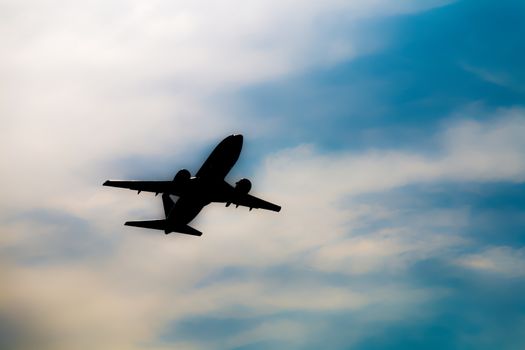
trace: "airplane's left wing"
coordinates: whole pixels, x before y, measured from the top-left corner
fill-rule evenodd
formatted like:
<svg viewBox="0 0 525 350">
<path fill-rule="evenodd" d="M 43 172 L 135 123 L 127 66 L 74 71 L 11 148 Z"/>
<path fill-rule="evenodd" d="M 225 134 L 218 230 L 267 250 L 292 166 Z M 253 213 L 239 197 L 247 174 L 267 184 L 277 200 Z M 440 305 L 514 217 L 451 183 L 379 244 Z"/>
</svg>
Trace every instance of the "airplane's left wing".
<svg viewBox="0 0 525 350">
<path fill-rule="evenodd" d="M 279 212 L 281 210 L 281 206 L 271 203 L 261 199 L 249 194 L 244 194 L 234 199 L 231 203 L 237 205 L 248 207 L 250 208 L 263 209 Z"/>
<path fill-rule="evenodd" d="M 173 181 L 118 181 L 108 180 L 102 185 L 113 187 L 124 188 L 137 191 L 140 193 L 141 191 L 159 193 L 169 192 L 173 186 Z"/>
</svg>

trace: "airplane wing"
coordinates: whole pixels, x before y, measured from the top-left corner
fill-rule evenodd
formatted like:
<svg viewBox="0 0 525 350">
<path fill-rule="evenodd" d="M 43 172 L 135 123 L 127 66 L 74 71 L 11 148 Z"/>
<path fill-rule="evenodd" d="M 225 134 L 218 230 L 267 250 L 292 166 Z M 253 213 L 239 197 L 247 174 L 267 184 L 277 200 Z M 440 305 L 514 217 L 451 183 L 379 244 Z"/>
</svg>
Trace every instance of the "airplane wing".
<svg viewBox="0 0 525 350">
<path fill-rule="evenodd" d="M 238 197 L 231 201 L 232 204 L 248 207 L 250 208 L 263 209 L 279 212 L 281 210 L 281 206 L 271 203 L 261 199 L 249 194 L 245 194 Z"/>
<path fill-rule="evenodd" d="M 170 191 L 172 192 L 173 182 L 171 181 L 118 181 L 108 180 L 104 182 L 103 186 L 108 186 L 113 187 L 124 188 L 137 191 L 140 193 L 141 191 L 157 193 L 162 193 Z"/>
</svg>

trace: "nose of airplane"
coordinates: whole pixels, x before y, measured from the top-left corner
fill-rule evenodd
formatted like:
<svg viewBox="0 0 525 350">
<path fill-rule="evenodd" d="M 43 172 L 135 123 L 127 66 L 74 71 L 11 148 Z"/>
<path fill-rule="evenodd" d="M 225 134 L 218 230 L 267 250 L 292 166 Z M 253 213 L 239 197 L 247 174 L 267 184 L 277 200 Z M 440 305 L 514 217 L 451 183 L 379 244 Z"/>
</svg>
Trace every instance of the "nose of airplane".
<svg viewBox="0 0 525 350">
<path fill-rule="evenodd" d="M 220 144 L 218 147 L 221 146 L 221 147 L 225 147 L 231 150 L 235 150 L 235 152 L 239 152 L 242 148 L 243 142 L 243 136 L 240 134 L 232 134 L 224 139 Z"/>
<path fill-rule="evenodd" d="M 230 137 L 232 138 L 236 141 L 235 142 L 241 143 L 242 145 L 242 135 L 240 134 L 234 134 Z"/>
<path fill-rule="evenodd" d="M 242 145 L 243 141 L 243 136 L 240 134 L 234 134 L 229 137 L 231 139 L 232 143 L 235 143 L 237 145 Z"/>
<path fill-rule="evenodd" d="M 227 137 L 221 141 L 221 142 L 217 147 L 221 148 L 225 148 L 235 152 L 240 153 L 243 143 L 243 136 L 240 134 L 232 134 Z"/>
</svg>

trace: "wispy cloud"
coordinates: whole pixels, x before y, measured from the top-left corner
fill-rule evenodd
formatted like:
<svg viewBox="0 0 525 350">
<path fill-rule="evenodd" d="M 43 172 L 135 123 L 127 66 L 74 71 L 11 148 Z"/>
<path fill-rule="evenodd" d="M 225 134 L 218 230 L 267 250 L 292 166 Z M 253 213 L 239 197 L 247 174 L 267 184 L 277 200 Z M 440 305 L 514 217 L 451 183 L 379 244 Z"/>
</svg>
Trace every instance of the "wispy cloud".
<svg viewBox="0 0 525 350">
<path fill-rule="evenodd" d="M 467 268 L 483 272 L 493 273 L 509 277 L 522 277 L 525 273 L 525 249 L 514 249 L 510 247 L 492 247 L 478 253 L 467 255 L 458 260 L 458 264 Z"/>
</svg>

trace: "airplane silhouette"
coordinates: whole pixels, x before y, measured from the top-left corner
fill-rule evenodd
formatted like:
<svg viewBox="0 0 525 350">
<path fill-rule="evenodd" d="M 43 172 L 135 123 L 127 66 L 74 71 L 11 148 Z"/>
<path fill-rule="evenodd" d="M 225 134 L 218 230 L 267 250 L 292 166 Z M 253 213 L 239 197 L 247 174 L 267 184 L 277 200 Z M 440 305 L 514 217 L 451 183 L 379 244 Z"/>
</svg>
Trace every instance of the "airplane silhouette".
<svg viewBox="0 0 525 350">
<path fill-rule="evenodd" d="M 243 136 L 239 134 L 228 136 L 218 144 L 193 178 L 187 169 L 179 170 L 172 181 L 118 181 L 106 180 L 103 185 L 108 186 L 147 192 L 152 192 L 156 194 L 162 193 L 162 197 L 165 215 L 165 219 L 144 221 L 128 221 L 124 225 L 153 229 L 162 230 L 167 234 L 175 232 L 197 236 L 202 236 L 201 232 L 187 225 L 199 214 L 203 207 L 213 202 L 226 203 L 226 208 L 232 204 L 248 207 L 251 211 L 254 207 L 279 212 L 281 207 L 248 194 L 252 186 L 250 180 L 244 178 L 240 180 L 233 186 L 223 180 L 238 160 L 242 148 Z M 179 196 L 178 200 L 174 202 L 170 195 Z"/>
</svg>

